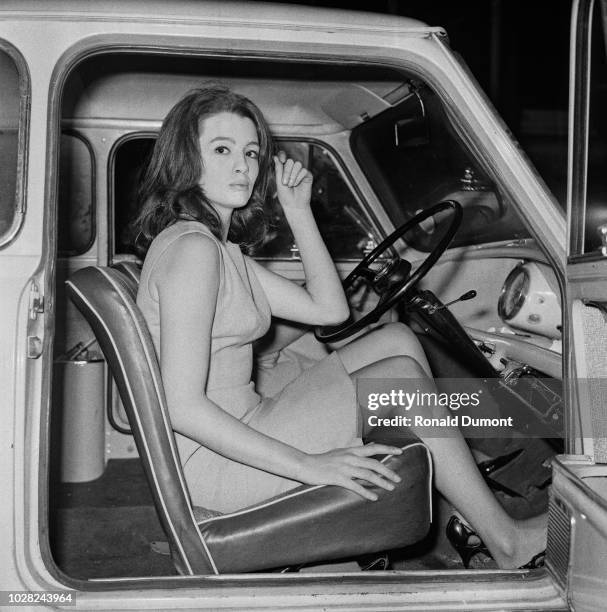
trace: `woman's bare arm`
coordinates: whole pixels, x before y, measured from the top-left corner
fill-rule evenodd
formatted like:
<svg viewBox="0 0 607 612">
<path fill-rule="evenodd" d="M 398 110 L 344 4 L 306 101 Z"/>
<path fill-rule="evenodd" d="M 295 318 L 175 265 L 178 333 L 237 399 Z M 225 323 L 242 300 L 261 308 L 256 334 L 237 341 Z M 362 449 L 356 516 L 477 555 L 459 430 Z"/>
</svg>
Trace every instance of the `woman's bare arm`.
<svg viewBox="0 0 607 612">
<path fill-rule="evenodd" d="M 330 255 L 319 232 L 310 207 L 310 201 L 313 176 L 299 163 L 287 158 L 282 150 L 274 159 L 278 198 L 298 246 L 305 274 L 306 283 L 305 288 L 268 270 L 253 260 L 249 260 L 257 275 L 267 296 L 274 315 L 289 320 L 317 325 L 337 324 L 345 320 L 349 315 L 349 307 L 338 275 Z"/>
</svg>

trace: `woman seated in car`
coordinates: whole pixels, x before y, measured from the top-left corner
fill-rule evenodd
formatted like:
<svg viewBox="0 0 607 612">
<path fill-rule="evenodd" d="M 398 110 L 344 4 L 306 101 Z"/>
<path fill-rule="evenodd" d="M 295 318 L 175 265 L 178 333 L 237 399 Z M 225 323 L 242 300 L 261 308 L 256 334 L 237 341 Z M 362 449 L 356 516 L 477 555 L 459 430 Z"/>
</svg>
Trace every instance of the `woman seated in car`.
<svg viewBox="0 0 607 612">
<path fill-rule="evenodd" d="M 137 301 L 149 326 L 161 365 L 166 396 L 192 503 L 227 513 L 270 498 L 300 484 L 343 486 L 372 502 L 377 496 L 364 483 L 392 490 L 399 477 L 372 456 L 401 453 L 400 448 L 378 444 L 362 445 L 366 425 L 355 395 L 356 378 L 414 379 L 422 392 L 434 389 L 428 362 L 413 333 L 403 324 L 390 324 L 357 338 L 306 370 L 273 398 L 259 396 L 251 380 L 253 357 L 252 343 L 267 332 L 272 316 L 309 325 L 335 325 L 347 319 L 350 311 L 338 275 L 309 209 L 313 178 L 308 170 L 281 152 L 274 154 L 270 131 L 259 109 L 248 99 L 216 85 L 190 92 L 166 115 L 141 187 L 142 210 L 136 222 L 137 244 L 145 258 Z M 500 568 L 514 568 L 524 564 L 545 548 L 545 516 L 518 522 L 510 518 L 488 489 L 462 436 L 424 437 L 424 428 L 412 428 L 432 452 L 436 486 L 477 532 Z M 274 189 L 300 251 L 306 282 L 304 287 L 271 272 L 243 253 L 264 240 L 266 200 Z M 463 538 L 470 533 L 464 523 L 456 523 Z M 463 544 L 483 550 L 480 541 Z M 383 417 L 396 409 L 385 406 Z"/>
</svg>

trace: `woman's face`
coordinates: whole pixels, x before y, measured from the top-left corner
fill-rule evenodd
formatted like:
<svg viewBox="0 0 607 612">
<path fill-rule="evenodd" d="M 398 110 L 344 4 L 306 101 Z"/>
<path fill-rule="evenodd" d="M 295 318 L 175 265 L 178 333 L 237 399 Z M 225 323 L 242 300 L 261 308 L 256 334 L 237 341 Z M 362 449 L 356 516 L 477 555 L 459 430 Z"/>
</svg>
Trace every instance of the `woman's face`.
<svg viewBox="0 0 607 612">
<path fill-rule="evenodd" d="M 245 206 L 249 200 L 259 172 L 259 145 L 256 128 L 252 120 L 230 112 L 222 112 L 206 118 L 201 122 L 199 142 L 203 168 L 200 184 L 210 202 L 220 215 Z"/>
</svg>

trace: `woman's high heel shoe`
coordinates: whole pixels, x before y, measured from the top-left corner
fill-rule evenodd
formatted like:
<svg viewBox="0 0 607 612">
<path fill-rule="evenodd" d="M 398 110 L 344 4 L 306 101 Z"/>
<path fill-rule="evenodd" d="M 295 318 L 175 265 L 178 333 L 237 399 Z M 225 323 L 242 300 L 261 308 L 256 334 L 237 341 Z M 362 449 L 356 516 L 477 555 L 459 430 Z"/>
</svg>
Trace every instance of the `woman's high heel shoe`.
<svg viewBox="0 0 607 612">
<path fill-rule="evenodd" d="M 546 549 L 537 554 L 527 563 L 519 567 L 518 569 L 537 569 L 545 566 Z"/>
<path fill-rule="evenodd" d="M 475 532 L 456 516 L 454 514 L 449 520 L 446 529 L 446 534 L 449 541 L 455 550 L 459 553 L 465 568 L 469 568 L 470 562 L 473 557 L 479 554 L 483 554 L 490 557 L 491 555 L 479 536 Z"/>
<path fill-rule="evenodd" d="M 446 534 L 449 541 L 453 547 L 459 554 L 462 559 L 465 568 L 468 569 L 472 558 L 478 554 L 482 554 L 491 557 L 490 553 L 478 534 L 456 516 L 454 514 L 449 520 L 446 529 Z M 522 565 L 517 569 L 537 569 L 543 567 L 545 562 L 546 551 L 544 550 L 533 557 L 528 563 Z"/>
</svg>

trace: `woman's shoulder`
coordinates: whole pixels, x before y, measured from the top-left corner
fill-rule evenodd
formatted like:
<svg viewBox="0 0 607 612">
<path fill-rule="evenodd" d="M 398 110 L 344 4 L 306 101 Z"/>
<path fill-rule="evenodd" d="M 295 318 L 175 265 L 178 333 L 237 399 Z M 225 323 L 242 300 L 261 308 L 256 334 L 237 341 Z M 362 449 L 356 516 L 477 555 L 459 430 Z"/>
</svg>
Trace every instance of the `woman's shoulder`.
<svg viewBox="0 0 607 612">
<path fill-rule="evenodd" d="M 156 260 L 168 251 L 179 251 L 183 249 L 209 248 L 210 245 L 215 244 L 215 250 L 220 246 L 220 242 L 206 226 L 196 221 L 183 220 L 179 220 L 161 231 L 152 241 L 146 255 L 146 261 L 151 261 Z M 200 245 L 207 245 L 206 247 Z"/>
<path fill-rule="evenodd" d="M 194 221 L 179 221 L 164 230 L 155 237 L 151 244 L 145 259 L 142 274 L 142 279 L 152 277 L 156 280 L 169 276 L 195 270 L 199 273 L 204 269 L 213 270 L 219 267 L 221 259 L 220 243 L 208 228 L 202 224 Z"/>
<path fill-rule="evenodd" d="M 213 241 L 219 243 L 218 239 L 208 227 L 202 223 L 194 220 L 180 219 L 163 229 L 153 240 L 150 247 L 172 242 L 182 237 L 190 234 L 207 236 Z"/>
</svg>

